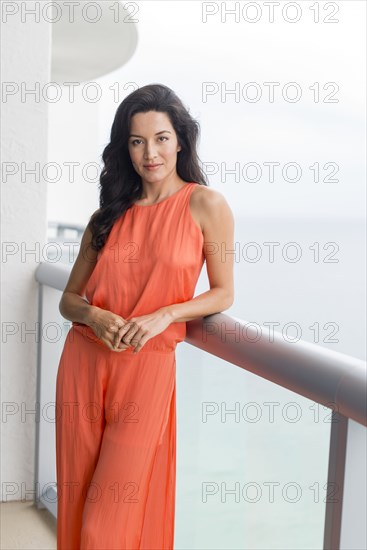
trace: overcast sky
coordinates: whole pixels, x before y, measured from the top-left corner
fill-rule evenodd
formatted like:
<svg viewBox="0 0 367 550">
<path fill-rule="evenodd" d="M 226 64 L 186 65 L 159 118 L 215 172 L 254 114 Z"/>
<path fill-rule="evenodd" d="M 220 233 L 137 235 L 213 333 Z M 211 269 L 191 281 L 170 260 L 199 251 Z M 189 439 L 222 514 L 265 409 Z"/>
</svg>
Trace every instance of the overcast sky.
<svg viewBox="0 0 367 550">
<path fill-rule="evenodd" d="M 247 2 L 147 1 L 126 3 L 137 28 L 138 42 L 134 55 L 124 66 L 97 80 L 104 94 L 97 105 L 88 106 L 85 101 L 75 106 L 67 102 L 50 109 L 50 156 L 83 161 L 99 162 L 103 149 L 108 142 L 112 123 L 119 104 L 130 91 L 150 83 L 164 83 L 174 90 L 201 125 L 199 155 L 209 176 L 210 185 L 224 194 L 236 215 L 250 217 L 364 217 L 366 177 L 365 140 L 366 50 L 365 28 L 366 6 L 365 1 L 315 2 L 287 2 L 280 0 L 280 6 L 275 6 L 273 20 L 266 2 Z M 85 183 L 80 176 L 72 185 L 49 185 L 49 219 L 85 223 L 98 204 L 98 185 Z M 74 206 L 63 202 L 70 191 L 80 195 Z M 238 6 L 237 17 L 227 11 Z M 125 22 L 122 31 L 133 23 Z M 70 135 L 70 123 L 75 128 Z M 293 101 L 298 93 L 299 101 Z"/>
<path fill-rule="evenodd" d="M 104 84 L 120 82 L 122 101 L 124 84 L 134 82 L 139 86 L 156 82 L 164 83 L 174 89 L 201 124 L 200 157 L 210 171 L 210 184 L 223 193 L 236 211 L 245 215 L 334 216 L 362 216 L 365 181 L 364 151 L 365 147 L 365 3 L 360 1 L 337 2 L 325 9 L 325 2 L 319 2 L 319 23 L 313 21 L 318 15 L 310 9 L 314 2 L 297 2 L 298 12 L 292 7 L 282 15 L 285 2 L 274 10 L 274 22 L 270 22 L 270 13 L 264 2 L 258 2 L 258 12 L 254 7 L 243 13 L 244 2 L 145 2 L 136 2 L 138 8 L 132 18 L 138 19 L 138 46 L 134 56 L 125 66 L 101 79 Z M 107 140 L 117 104 L 110 101 L 103 103 L 101 111 L 101 148 Z M 221 9 L 221 4 L 226 4 L 227 9 L 239 5 L 239 21 Z M 274 86 L 274 102 L 269 102 L 271 83 L 280 83 Z M 280 163 L 274 167 L 274 182 L 268 163 Z M 239 97 L 225 92 L 237 88 Z M 296 92 L 301 94 L 300 101 L 292 102 Z M 261 96 L 258 102 L 247 101 L 253 99 L 258 92 Z M 238 171 L 238 175 L 225 173 L 225 169 Z M 340 19 L 335 23 L 325 23 L 325 19 Z M 286 17 L 300 20 L 291 24 Z M 245 18 L 252 20 L 259 18 L 257 22 L 249 23 Z M 209 92 L 204 102 L 204 89 Z M 250 81 L 257 84 L 246 88 Z M 208 15 L 204 24 L 205 9 Z"/>
</svg>

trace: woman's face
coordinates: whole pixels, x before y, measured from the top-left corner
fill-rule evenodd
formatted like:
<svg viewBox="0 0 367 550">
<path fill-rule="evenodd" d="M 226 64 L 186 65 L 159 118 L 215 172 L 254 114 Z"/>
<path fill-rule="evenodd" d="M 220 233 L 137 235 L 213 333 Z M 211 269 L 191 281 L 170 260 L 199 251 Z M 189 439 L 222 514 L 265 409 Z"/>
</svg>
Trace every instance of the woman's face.
<svg viewBox="0 0 367 550">
<path fill-rule="evenodd" d="M 141 176 L 142 181 L 151 182 L 156 182 L 171 176 L 175 176 L 176 172 L 177 152 L 182 149 L 178 143 L 177 136 L 168 116 L 165 112 L 150 111 L 143 113 L 136 113 L 131 119 L 130 134 L 128 140 L 128 148 L 131 160 L 135 170 Z M 149 169 L 149 165 L 155 165 L 155 167 Z"/>
</svg>

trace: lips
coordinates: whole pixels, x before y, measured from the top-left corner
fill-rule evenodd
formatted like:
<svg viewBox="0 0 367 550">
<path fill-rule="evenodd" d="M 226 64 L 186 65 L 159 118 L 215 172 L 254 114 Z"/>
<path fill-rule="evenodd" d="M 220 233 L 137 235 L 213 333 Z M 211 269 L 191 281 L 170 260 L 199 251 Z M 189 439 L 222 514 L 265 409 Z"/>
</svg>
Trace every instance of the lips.
<svg viewBox="0 0 367 550">
<path fill-rule="evenodd" d="M 151 171 L 155 171 L 159 169 L 162 165 L 160 164 L 156 165 L 144 165 L 145 170 Z"/>
</svg>

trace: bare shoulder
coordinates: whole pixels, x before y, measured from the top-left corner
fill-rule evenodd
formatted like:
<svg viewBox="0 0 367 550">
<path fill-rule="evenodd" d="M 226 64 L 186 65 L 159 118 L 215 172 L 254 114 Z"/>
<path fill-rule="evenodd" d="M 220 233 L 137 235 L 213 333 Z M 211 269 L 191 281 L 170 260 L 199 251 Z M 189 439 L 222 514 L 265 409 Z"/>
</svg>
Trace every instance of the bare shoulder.
<svg viewBox="0 0 367 550">
<path fill-rule="evenodd" d="M 233 215 L 225 196 L 219 191 L 208 186 L 202 185 L 197 185 L 193 191 L 190 198 L 190 208 L 194 219 L 203 231 L 208 224 L 213 223 L 215 220 L 223 222 L 230 220 L 233 224 Z"/>
</svg>

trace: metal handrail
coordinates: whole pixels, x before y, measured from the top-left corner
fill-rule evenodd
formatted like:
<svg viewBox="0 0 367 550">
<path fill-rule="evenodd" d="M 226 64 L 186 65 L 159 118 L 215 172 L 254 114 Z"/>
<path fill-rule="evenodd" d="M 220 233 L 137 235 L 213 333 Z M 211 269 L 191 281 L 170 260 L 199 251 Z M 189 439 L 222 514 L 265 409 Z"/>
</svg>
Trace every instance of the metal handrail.
<svg viewBox="0 0 367 550">
<path fill-rule="evenodd" d="M 367 427 L 367 364 L 363 360 L 301 340 L 291 343 L 285 340 L 280 332 L 272 332 L 266 327 L 243 321 L 219 312 L 202 319 L 197 319 L 187 324 L 186 342 L 222 359 L 327 407 Z"/>
<path fill-rule="evenodd" d="M 285 340 L 281 333 L 275 331 L 271 333 L 267 327 L 246 322 L 222 313 L 218 313 L 187 322 L 186 342 L 222 359 L 327 407 L 338 413 L 367 427 L 367 363 L 355 357 L 325 348 L 319 345 L 301 340 L 291 343 Z M 38 282 L 62 291 L 66 285 L 70 272 L 69 266 L 44 263 L 39 264 L 34 277 Z"/>
</svg>

